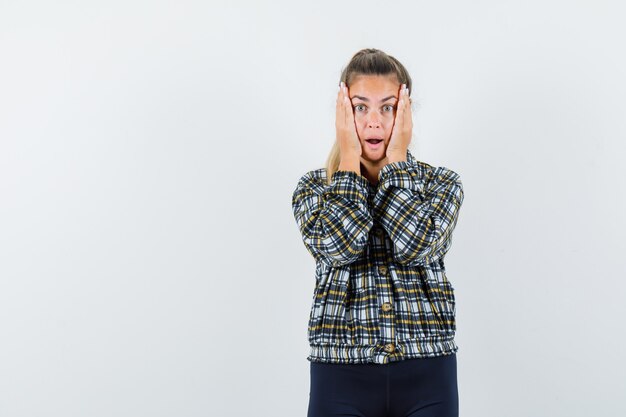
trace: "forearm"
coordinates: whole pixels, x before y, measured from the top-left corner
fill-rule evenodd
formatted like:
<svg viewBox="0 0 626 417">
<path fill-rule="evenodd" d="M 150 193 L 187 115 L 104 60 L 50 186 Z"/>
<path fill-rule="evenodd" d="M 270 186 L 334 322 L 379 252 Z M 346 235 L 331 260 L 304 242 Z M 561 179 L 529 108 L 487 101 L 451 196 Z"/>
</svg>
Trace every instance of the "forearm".
<svg viewBox="0 0 626 417">
<path fill-rule="evenodd" d="M 450 246 L 451 235 L 456 225 L 458 214 L 463 198 L 463 191 L 460 177 L 453 171 L 441 168 L 429 178 L 416 178 L 414 173 L 410 172 L 406 162 L 389 163 L 381 170 L 380 177 L 381 184 L 374 200 L 374 213 L 393 242 L 395 261 L 402 264 L 415 265 L 433 261 L 444 255 Z"/>
<path fill-rule="evenodd" d="M 320 185 L 313 185 L 309 179 L 301 180 L 293 195 L 292 202 L 293 212 L 301 233 L 303 241 L 307 249 L 315 258 L 334 266 L 344 265 L 353 262 L 360 257 L 368 241 L 369 232 L 374 222 L 367 203 L 367 180 L 359 174 L 348 170 L 337 170 L 333 176 L 331 185 L 322 189 Z"/>
</svg>

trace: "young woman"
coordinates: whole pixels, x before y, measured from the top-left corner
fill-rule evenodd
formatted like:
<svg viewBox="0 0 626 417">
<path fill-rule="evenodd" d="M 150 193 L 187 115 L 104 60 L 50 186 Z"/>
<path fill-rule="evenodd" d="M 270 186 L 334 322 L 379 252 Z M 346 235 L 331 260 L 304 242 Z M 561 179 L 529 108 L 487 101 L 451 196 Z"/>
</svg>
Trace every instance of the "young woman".
<svg viewBox="0 0 626 417">
<path fill-rule="evenodd" d="M 364 49 L 354 55 L 342 74 L 336 105 L 336 139 L 325 167 L 308 172 L 301 177 L 293 194 L 292 209 L 306 248 L 316 260 L 316 280 L 308 331 L 311 380 L 308 417 L 349 416 L 374 417 L 431 417 L 458 416 L 455 329 L 455 292 L 445 273 L 444 256 L 451 246 L 451 238 L 464 196 L 460 176 L 449 168 L 432 166 L 416 159 L 408 149 L 412 137 L 411 80 L 404 66 L 393 57 L 375 49 Z"/>
</svg>

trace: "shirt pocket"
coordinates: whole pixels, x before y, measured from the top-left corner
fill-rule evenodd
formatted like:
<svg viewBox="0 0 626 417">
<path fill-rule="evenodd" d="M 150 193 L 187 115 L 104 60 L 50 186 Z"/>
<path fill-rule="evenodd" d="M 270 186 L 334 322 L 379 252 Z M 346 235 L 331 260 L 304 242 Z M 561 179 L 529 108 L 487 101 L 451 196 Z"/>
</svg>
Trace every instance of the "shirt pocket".
<svg viewBox="0 0 626 417">
<path fill-rule="evenodd" d="M 437 280 L 428 284 L 430 288 L 431 286 L 433 295 L 432 299 L 437 308 L 438 316 L 444 333 L 449 334 L 454 334 L 456 330 L 456 307 L 455 292 L 454 288 L 444 273 L 436 274 Z"/>
<path fill-rule="evenodd" d="M 456 329 L 455 323 L 456 309 L 456 305 L 455 290 L 453 286 L 446 276 L 446 271 L 444 261 L 442 257 L 438 259 L 437 263 L 440 268 L 437 274 L 438 282 L 443 293 L 443 297 L 444 297 L 447 304 L 447 310 L 449 315 L 448 319 L 452 322 L 450 323 L 452 330 Z"/>
<path fill-rule="evenodd" d="M 415 289 L 415 293 L 422 294 L 422 298 L 418 301 L 428 304 L 437 323 L 438 332 L 445 334 L 453 334 L 456 330 L 456 305 L 454 289 L 452 285 L 448 280 L 443 269 L 439 267 L 439 262 L 437 262 L 430 267 L 424 267 L 420 266 L 411 271 L 405 271 L 404 276 L 408 286 Z M 431 332 L 436 330 L 432 326 L 428 326 Z"/>
</svg>

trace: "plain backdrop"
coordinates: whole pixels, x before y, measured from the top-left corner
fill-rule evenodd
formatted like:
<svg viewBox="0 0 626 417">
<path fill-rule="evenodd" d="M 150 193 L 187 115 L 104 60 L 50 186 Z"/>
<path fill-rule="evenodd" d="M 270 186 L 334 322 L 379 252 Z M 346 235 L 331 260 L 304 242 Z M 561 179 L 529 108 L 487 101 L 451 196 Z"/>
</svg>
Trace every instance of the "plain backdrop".
<svg viewBox="0 0 626 417">
<path fill-rule="evenodd" d="M 626 59 L 623 3 L 596 1 L 428 1 L 290 2 L 118 1 L 7 1 L 0 2 L 0 413 L 3 417 L 152 416 L 305 416 L 309 397 L 307 324 L 314 283 L 314 262 L 302 243 L 291 209 L 291 195 L 302 173 L 323 166 L 334 139 L 335 100 L 340 71 L 361 48 L 379 48 L 401 60 L 413 77 L 414 134 L 410 148 L 418 159 L 460 173 L 466 195 L 446 264 L 457 300 L 458 385 L 462 417 L 576 417 L 625 415 L 625 242 Z"/>
</svg>

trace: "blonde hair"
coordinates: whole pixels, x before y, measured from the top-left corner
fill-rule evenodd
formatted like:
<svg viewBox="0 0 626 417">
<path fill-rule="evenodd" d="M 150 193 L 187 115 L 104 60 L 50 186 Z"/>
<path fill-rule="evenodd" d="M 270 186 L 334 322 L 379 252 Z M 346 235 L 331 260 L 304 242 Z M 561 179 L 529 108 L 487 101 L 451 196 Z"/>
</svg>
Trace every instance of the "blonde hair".
<svg viewBox="0 0 626 417">
<path fill-rule="evenodd" d="M 400 85 L 405 83 L 411 95 L 412 91 L 412 81 L 405 67 L 395 58 L 378 49 L 371 48 L 367 48 L 359 51 L 353 55 L 347 66 L 343 68 L 340 78 L 348 88 L 357 76 L 364 75 L 379 75 L 384 76 L 391 75 L 395 75 Z M 336 140 L 335 140 L 326 161 L 327 184 L 330 184 L 333 175 L 338 169 L 340 161 L 340 149 Z"/>
</svg>

